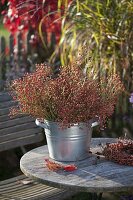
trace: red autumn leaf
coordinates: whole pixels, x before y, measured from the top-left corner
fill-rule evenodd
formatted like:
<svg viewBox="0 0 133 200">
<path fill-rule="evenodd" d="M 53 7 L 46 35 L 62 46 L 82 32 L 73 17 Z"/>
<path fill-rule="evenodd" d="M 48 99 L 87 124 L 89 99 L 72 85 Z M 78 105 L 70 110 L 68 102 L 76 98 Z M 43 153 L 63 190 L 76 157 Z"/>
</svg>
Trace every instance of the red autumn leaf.
<svg viewBox="0 0 133 200">
<path fill-rule="evenodd" d="M 66 171 L 73 171 L 77 169 L 78 168 L 74 165 L 67 165 L 62 168 Z"/>
<path fill-rule="evenodd" d="M 46 165 L 49 170 L 56 171 L 62 169 L 62 165 L 59 164 L 49 160 L 50 159 L 45 159 Z"/>
<path fill-rule="evenodd" d="M 63 169 L 65 171 L 73 171 L 77 169 L 78 168 L 74 165 L 65 165 L 65 166 L 55 162 L 48 160 L 50 159 L 45 159 L 46 165 L 46 166 L 49 170 L 56 171 Z"/>
</svg>

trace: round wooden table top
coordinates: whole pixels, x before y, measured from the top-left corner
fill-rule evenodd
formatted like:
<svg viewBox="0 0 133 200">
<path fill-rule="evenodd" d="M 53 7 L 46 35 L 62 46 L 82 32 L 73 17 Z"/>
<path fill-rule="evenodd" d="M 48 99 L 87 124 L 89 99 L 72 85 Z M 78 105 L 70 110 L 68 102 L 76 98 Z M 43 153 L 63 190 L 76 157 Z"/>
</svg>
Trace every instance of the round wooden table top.
<svg viewBox="0 0 133 200">
<path fill-rule="evenodd" d="M 21 158 L 20 163 L 20 167 L 23 173 L 27 176 L 37 181 L 45 184 L 51 186 L 68 189 L 75 191 L 98 192 L 110 192 L 129 191 L 133 190 L 133 166 L 128 166 L 122 165 L 106 160 L 102 155 L 98 160 L 96 153 L 102 151 L 102 145 L 104 145 L 108 142 L 112 142 L 117 141 L 117 139 L 109 138 L 93 138 L 91 144 L 91 149 L 92 154 L 90 154 L 88 158 L 81 161 L 77 161 L 76 163 L 71 163 L 77 165 L 77 170 L 69 172 L 61 170 L 57 171 L 50 171 L 46 166 L 45 159 L 49 158 L 48 152 L 47 145 L 36 148 L 28 152 Z M 66 165 L 71 164 L 67 162 L 65 163 L 60 163 Z"/>
</svg>

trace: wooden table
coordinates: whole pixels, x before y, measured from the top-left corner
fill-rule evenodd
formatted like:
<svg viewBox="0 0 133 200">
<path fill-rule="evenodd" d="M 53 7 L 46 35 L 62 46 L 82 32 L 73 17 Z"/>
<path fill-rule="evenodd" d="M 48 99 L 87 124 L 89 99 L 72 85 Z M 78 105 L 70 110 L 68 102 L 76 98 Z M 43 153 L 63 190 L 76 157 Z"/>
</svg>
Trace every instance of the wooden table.
<svg viewBox="0 0 133 200">
<path fill-rule="evenodd" d="M 92 140 L 91 149 L 92 153 L 88 158 L 82 161 L 78 161 L 74 164 L 79 168 L 77 170 L 70 172 L 63 171 L 63 170 L 55 172 L 56 171 L 50 171 L 45 165 L 45 159 L 48 158 L 48 150 L 46 145 L 32 150 L 25 154 L 21 159 L 20 163 L 20 167 L 23 173 L 28 176 L 35 180 L 48 185 L 51 186 L 68 189 L 75 191 L 79 191 L 90 192 L 95 195 L 95 199 L 101 199 L 101 194 L 104 192 L 112 192 L 129 191 L 133 190 L 133 166 L 126 166 L 115 163 L 108 161 L 102 156 L 98 160 L 96 153 L 102 151 L 102 145 L 106 144 L 106 142 L 112 142 L 118 139 L 104 138 L 96 138 Z M 67 162 L 62 164 L 71 164 Z"/>
</svg>

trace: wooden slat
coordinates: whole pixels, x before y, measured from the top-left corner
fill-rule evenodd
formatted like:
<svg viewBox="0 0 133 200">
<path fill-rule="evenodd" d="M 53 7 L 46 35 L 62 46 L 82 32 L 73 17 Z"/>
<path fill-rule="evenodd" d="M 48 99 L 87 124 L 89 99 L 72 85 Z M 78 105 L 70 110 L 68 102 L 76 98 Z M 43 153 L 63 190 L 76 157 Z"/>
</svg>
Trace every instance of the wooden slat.
<svg viewBox="0 0 133 200">
<path fill-rule="evenodd" d="M 4 80 L 5 78 L 6 64 L 6 56 L 4 56 L 6 52 L 6 41 L 5 37 L 1 36 L 3 37 L 0 37 L 0 80 Z M 0 89 L 3 89 L 1 87 L 0 85 Z"/>
<path fill-rule="evenodd" d="M 40 183 L 34 182 L 30 179 L 24 176 L 25 175 L 20 175 L 20 176 L 13 178 L 9 179 L 5 181 L 0 182 L 0 198 L 3 194 L 3 199 L 5 198 L 12 200 L 10 199 L 19 200 L 45 200 L 55 200 L 66 199 L 76 193 L 62 189 L 54 188 L 55 187 L 50 187 Z M 22 181 L 31 181 L 31 183 L 24 185 Z"/>
<path fill-rule="evenodd" d="M 12 99 L 12 98 L 9 94 L 8 92 L 2 92 L 4 91 L 0 92 L 0 103 L 7 101 L 13 100 Z"/>
<path fill-rule="evenodd" d="M 12 100 L 8 101 L 0 102 L 0 109 L 7 108 L 9 108 L 18 104 L 18 103 Z"/>
<path fill-rule="evenodd" d="M 32 118 L 28 116 L 24 116 L 26 117 L 10 118 L 10 116 L 8 121 L 3 121 L 5 122 L 0 123 L 0 129 L 1 129 L 14 126 L 26 123 L 26 124 L 30 122 L 35 123 L 35 120 Z"/>
<path fill-rule="evenodd" d="M 8 121 L 10 118 L 10 116 L 8 115 L 0 115 L 0 123 L 6 121 L 4 120 Z"/>
<path fill-rule="evenodd" d="M 22 175 L 10 178 L 11 179 L 7 179 L 3 181 L 0 181 L 0 190 L 1 192 L 1 188 L 5 185 L 13 183 L 13 185 L 16 181 L 20 181 L 23 180 L 27 178 L 28 181 L 30 179 L 23 174 Z"/>
<path fill-rule="evenodd" d="M 34 190 L 36 190 L 36 193 L 41 193 L 41 190 L 45 187 L 42 185 L 34 183 L 36 182 L 31 182 L 31 184 L 29 184 L 33 187 L 30 187 L 30 191 L 28 186 L 27 188 L 27 186 L 23 184 L 19 184 L 17 185 L 15 184 L 10 187 L 8 185 L 8 189 L 7 187 L 6 190 L 6 194 L 12 193 L 12 196 L 16 197 L 14 196 L 19 197 L 20 195 L 23 196 L 21 195 L 26 195 L 26 196 L 30 194 L 31 196 Z M 46 191 L 44 192 L 48 192 L 54 188 L 46 186 L 45 189 Z M 1 191 L 1 194 L 4 194 L 5 192 L 5 191 Z M 17 189 L 17 193 L 16 191 Z"/>
<path fill-rule="evenodd" d="M 7 114 L 8 116 L 9 112 L 9 108 L 4 108 L 6 109 L 0 109 L 0 115 L 6 115 Z"/>
<path fill-rule="evenodd" d="M 4 151 L 10 149 L 12 149 L 18 147 L 27 145 L 39 142 L 43 140 L 43 136 L 41 132 L 40 134 L 31 135 L 31 136 L 22 137 L 12 140 L 7 141 L 2 143 L 0 143 L 0 151 Z"/>
<path fill-rule="evenodd" d="M 11 108 L 16 106 L 17 104 L 17 102 L 12 103 L 12 101 L 8 101 L 4 103 L 2 103 L 4 102 L 0 103 L 0 115 L 5 115 L 5 114 L 9 115 L 10 111 Z"/>
<path fill-rule="evenodd" d="M 26 116 L 22 115 L 18 116 L 20 117 L 17 116 L 12 118 L 8 115 L 7 114 L 5 115 L 0 115 L 0 122 L 3 122 L 8 121 L 12 119 L 17 119 L 17 118 L 21 119 L 22 118 L 27 116 L 25 115 Z"/>
<path fill-rule="evenodd" d="M 35 122 L 28 122 L 28 123 L 17 125 L 16 123 L 16 126 L 9 127 L 1 129 L 0 130 L 0 135 L 7 134 L 19 131 L 24 130 L 26 130 L 32 128 L 36 128 L 36 126 Z"/>
<path fill-rule="evenodd" d="M 14 118 L 10 118 L 9 115 L 9 109 L 14 103 L 10 95 L 6 92 L 0 92 L 0 108 L 1 106 L 0 113 L 0 151 L 2 151 L 26 145 L 31 144 L 42 141 L 44 138 L 44 136 L 42 132 L 42 128 L 36 126 L 35 121 L 33 118 L 25 115 L 26 116 L 17 116 Z"/>
<path fill-rule="evenodd" d="M 11 200 L 11 199 L 2 195 L 0 195 L 0 200 Z M 14 200 L 15 200 L 15 199 L 14 198 Z"/>
<path fill-rule="evenodd" d="M 0 135 L 0 143 L 1 143 L 12 140 L 21 138 L 22 137 L 26 137 L 27 136 L 28 137 L 32 135 L 38 135 L 36 134 L 41 133 L 42 130 L 37 128 L 31 128 L 33 129 L 28 129 L 23 131 L 23 130 L 18 132 L 14 132 L 10 134 L 8 134 Z"/>
<path fill-rule="evenodd" d="M 10 33 L 9 39 L 9 43 L 10 57 L 10 63 L 12 63 L 14 59 L 14 36 L 11 34 Z"/>
</svg>

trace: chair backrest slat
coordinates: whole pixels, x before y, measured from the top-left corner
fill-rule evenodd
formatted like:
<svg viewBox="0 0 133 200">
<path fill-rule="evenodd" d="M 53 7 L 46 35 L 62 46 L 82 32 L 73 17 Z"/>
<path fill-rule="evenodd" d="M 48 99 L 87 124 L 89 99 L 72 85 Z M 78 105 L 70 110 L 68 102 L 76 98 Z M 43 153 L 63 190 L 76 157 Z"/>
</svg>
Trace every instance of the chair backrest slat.
<svg viewBox="0 0 133 200">
<path fill-rule="evenodd" d="M 0 135 L 0 141 L 1 143 L 9 140 L 13 140 L 25 137 L 25 138 L 30 136 L 34 134 L 36 135 L 38 132 L 38 130 L 34 128 L 30 128 L 32 129 L 25 130 L 24 132 L 22 131 L 18 131 L 13 133 L 5 134 L 1 135 L 0 133 L 1 137 Z"/>
<path fill-rule="evenodd" d="M 19 125 L 27 124 L 30 123 L 28 124 L 33 123 L 33 119 L 28 116 L 26 117 L 14 118 L 10 118 L 10 117 L 6 119 L 8 120 L 4 120 L 6 121 L 0 123 L 0 129 L 9 127 L 13 127 Z M 36 127 L 35 123 L 34 124 Z"/>
<path fill-rule="evenodd" d="M 22 130 L 23 130 L 23 132 L 28 129 L 35 128 L 36 128 L 36 126 L 34 122 L 29 122 L 31 123 L 17 124 L 14 126 L 6 127 L 9 125 L 7 124 L 5 128 L 1 128 L 0 131 L 0 137 L 1 135 L 10 134 L 16 132 L 18 132 Z"/>
<path fill-rule="evenodd" d="M 44 136 L 41 128 L 36 126 L 35 121 L 35 119 L 29 116 L 18 116 L 14 118 L 10 118 L 9 116 L 10 108 L 15 105 L 16 105 L 17 102 L 13 101 L 12 97 L 7 93 L 9 92 L 0 92 L 0 151 L 7 150 L 13 148 L 30 144 L 42 141 L 44 138 Z"/>
<path fill-rule="evenodd" d="M 7 101 L 11 101 L 12 100 L 13 101 L 12 97 L 8 94 L 8 92 L 1 91 L 0 94 L 0 104 L 2 102 L 3 103 Z"/>
<path fill-rule="evenodd" d="M 15 102 L 11 100 L 8 101 L 4 100 L 2 101 L 4 102 L 0 102 L 0 108 L 1 110 L 12 106 L 13 104 L 14 106 L 17 105 L 17 102 Z"/>
<path fill-rule="evenodd" d="M 28 137 L 21 137 L 18 139 L 19 138 L 12 140 L 8 140 L 4 142 L 0 142 L 0 151 L 2 151 L 12 149 L 14 148 L 23 146 L 35 143 L 42 141 L 42 134 L 40 133 L 41 134 L 37 133 L 39 134 L 34 134 Z"/>
</svg>

